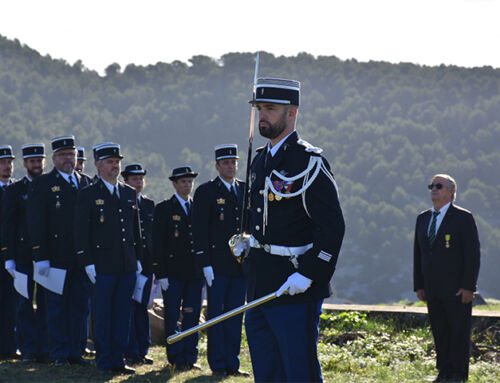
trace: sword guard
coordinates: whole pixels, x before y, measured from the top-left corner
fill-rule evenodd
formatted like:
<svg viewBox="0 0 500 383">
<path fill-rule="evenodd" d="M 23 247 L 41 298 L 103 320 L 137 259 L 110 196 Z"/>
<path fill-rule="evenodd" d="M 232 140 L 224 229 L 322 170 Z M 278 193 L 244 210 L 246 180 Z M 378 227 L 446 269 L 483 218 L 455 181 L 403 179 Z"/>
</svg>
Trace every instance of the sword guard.
<svg viewBox="0 0 500 383">
<path fill-rule="evenodd" d="M 232 236 L 228 242 L 232 255 L 237 259 L 238 263 L 242 263 L 243 261 L 248 255 L 250 248 L 249 240 L 251 236 L 248 234 L 236 234 Z"/>
</svg>

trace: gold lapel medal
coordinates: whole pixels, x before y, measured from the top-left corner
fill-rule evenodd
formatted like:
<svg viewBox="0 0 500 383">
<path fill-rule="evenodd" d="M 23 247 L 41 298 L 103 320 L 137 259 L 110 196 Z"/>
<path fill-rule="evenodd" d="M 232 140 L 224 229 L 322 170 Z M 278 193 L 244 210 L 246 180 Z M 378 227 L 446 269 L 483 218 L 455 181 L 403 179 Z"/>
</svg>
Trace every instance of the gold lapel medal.
<svg viewBox="0 0 500 383">
<path fill-rule="evenodd" d="M 270 202 L 274 201 L 275 195 L 271 192 L 269 193 L 268 194 L 268 199 Z"/>
<path fill-rule="evenodd" d="M 446 248 L 450 248 L 450 243 L 451 235 L 449 234 L 445 234 L 445 246 Z"/>
</svg>

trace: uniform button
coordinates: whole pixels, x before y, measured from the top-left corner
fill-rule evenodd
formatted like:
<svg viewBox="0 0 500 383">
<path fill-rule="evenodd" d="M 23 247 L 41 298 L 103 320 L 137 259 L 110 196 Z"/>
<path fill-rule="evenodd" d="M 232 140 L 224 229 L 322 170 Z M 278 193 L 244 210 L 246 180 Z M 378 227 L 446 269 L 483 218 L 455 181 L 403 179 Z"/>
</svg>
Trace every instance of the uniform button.
<svg viewBox="0 0 500 383">
<path fill-rule="evenodd" d="M 122 222 L 124 222 L 124 219 L 122 218 L 119 220 Z"/>
<path fill-rule="evenodd" d="M 239 220 L 239 217 L 236 217 L 236 220 Z"/>
<path fill-rule="evenodd" d="M 146 245 L 143 245 L 143 248 L 146 248 Z"/>
<path fill-rule="evenodd" d="M 122 242 L 125 242 L 127 240 L 124 238 L 122 238 Z"/>
<path fill-rule="evenodd" d="M 194 253 L 194 250 L 192 248 L 191 253 Z"/>
<path fill-rule="evenodd" d="M 118 208 L 118 212 L 121 213 L 122 211 L 121 207 L 119 210 Z"/>
<path fill-rule="evenodd" d="M 141 238 L 144 240 L 146 240 L 146 237 L 144 236 Z"/>
<path fill-rule="evenodd" d="M 171 254 L 170 253 L 169 258 L 173 258 L 174 256 L 175 255 Z"/>
<path fill-rule="evenodd" d="M 259 213 L 263 212 L 262 211 L 262 210 L 259 206 L 257 209 L 258 214 Z"/>
<path fill-rule="evenodd" d="M 259 190 L 259 194 L 263 195 L 264 191 L 265 190 Z"/>
<path fill-rule="evenodd" d="M 212 248 L 215 248 L 215 245 L 212 245 Z"/>
<path fill-rule="evenodd" d="M 256 225 L 255 228 L 258 232 L 260 230 L 260 226 L 258 225 Z"/>
<path fill-rule="evenodd" d="M 239 227 L 237 230 L 238 234 L 240 231 Z"/>
<path fill-rule="evenodd" d="M 122 228 L 122 232 L 125 232 L 125 228 Z"/>
<path fill-rule="evenodd" d="M 141 231 L 144 231 L 144 228 L 141 228 Z"/>
<path fill-rule="evenodd" d="M 188 228 L 191 228 L 193 226 L 190 224 L 189 223 Z"/>
<path fill-rule="evenodd" d="M 193 244 L 195 242 L 191 241 L 190 240 L 190 244 Z"/>
<path fill-rule="evenodd" d="M 145 221 L 142 220 L 139 222 L 143 223 Z"/>
<path fill-rule="evenodd" d="M 235 210 L 238 211 L 238 207 L 236 207 Z"/>
<path fill-rule="evenodd" d="M 55 233 L 54 238 L 58 238 L 58 235 L 56 234 Z"/>
<path fill-rule="evenodd" d="M 96 248 L 99 249 L 101 247 L 98 245 L 96 245 Z"/>
</svg>

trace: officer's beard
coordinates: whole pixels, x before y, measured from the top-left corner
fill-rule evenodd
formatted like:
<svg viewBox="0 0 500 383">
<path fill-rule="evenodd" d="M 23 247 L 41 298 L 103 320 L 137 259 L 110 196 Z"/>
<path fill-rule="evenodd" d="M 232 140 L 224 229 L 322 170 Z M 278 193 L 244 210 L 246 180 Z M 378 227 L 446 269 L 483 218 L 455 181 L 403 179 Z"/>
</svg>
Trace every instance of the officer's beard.
<svg viewBox="0 0 500 383">
<path fill-rule="evenodd" d="M 259 131 L 262 136 L 269 139 L 273 139 L 278 137 L 285 129 L 287 125 L 286 122 L 286 117 L 287 111 L 285 107 L 282 117 L 275 124 L 271 124 L 269 121 L 261 119 L 259 122 Z"/>
</svg>

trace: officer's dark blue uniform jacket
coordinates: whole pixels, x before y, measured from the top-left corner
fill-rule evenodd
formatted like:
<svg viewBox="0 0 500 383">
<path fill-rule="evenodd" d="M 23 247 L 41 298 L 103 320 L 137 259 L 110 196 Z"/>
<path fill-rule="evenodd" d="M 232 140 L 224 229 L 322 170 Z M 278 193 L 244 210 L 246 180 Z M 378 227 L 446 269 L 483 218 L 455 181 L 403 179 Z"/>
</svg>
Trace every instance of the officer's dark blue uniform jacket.
<svg viewBox="0 0 500 383">
<path fill-rule="evenodd" d="M 319 172 L 318 176 L 305 193 L 305 201 L 308 212 L 304 208 L 302 195 L 290 198 L 277 199 L 263 194 L 265 177 L 274 169 L 286 177 L 292 177 L 304 171 L 307 167 L 311 156 L 319 156 L 318 149 L 299 139 L 298 132 L 294 132 L 285 140 L 265 170 L 264 165 L 267 152 L 264 147 L 259 150 L 251 165 L 251 204 L 250 233 L 262 244 L 292 247 L 304 246 L 312 243 L 313 247 L 298 258 L 299 265 L 297 270 L 288 257 L 270 254 L 262 250 L 253 249 L 245 261 L 247 284 L 247 301 L 255 299 L 275 291 L 296 271 L 312 280 L 312 285 L 306 292 L 292 296 L 284 295 L 270 304 L 305 302 L 328 297 L 331 293 L 329 282 L 334 272 L 345 229 L 344 221 L 335 186 L 323 172 Z M 290 183 L 283 183 L 273 175 L 272 181 L 281 188 L 281 192 L 293 193 L 302 187 L 303 178 Z M 268 198 L 268 223 L 263 234 L 264 198 Z M 330 165 L 323 159 L 328 169 Z"/>
<path fill-rule="evenodd" d="M 136 190 L 120 182 L 118 183 L 120 202 L 115 202 L 109 191 L 101 179 L 100 180 L 79 192 L 75 216 L 75 244 L 80 262 L 85 266 L 95 264 L 97 274 L 125 273 L 137 270 L 137 260 L 142 260 L 142 243 L 139 231 L 139 223 L 137 205 Z"/>
<path fill-rule="evenodd" d="M 28 267 L 32 267 L 33 256 L 32 255 L 32 247 L 28 232 L 26 210 L 27 208 L 28 190 L 30 182 L 26 176 L 20 180 L 8 186 L 5 191 L 3 196 L 2 223 L 3 253 L 4 260 L 15 260 L 16 265 L 22 265 Z"/>
<path fill-rule="evenodd" d="M 78 267 L 77 259 L 74 244 L 74 232 L 73 227 L 75 207 L 78 191 L 90 184 L 90 180 L 87 176 L 74 172 L 78 182 L 78 190 L 72 187 L 55 168 L 49 173 L 41 175 L 32 181 L 29 186 L 28 209 L 27 213 L 28 219 L 28 228 L 33 250 L 33 257 L 35 261 L 50 260 L 51 267 L 70 269 Z"/>
<path fill-rule="evenodd" d="M 193 222 L 195 249 L 200 267 L 212 266 L 215 275 L 219 274 L 231 277 L 242 276 L 242 267 L 232 255 L 228 243 L 229 239 L 235 234 L 239 233 L 244 190 L 244 183 L 236 179 L 238 200 L 231 194 L 224 183 L 218 177 L 197 187 L 194 197 L 193 212 Z"/>
<path fill-rule="evenodd" d="M 170 278 L 182 280 L 189 280 L 201 277 L 201 272 L 196 263 L 196 258 L 193 241 L 193 233 L 191 220 L 186 214 L 177 197 L 174 195 L 168 200 L 166 200 L 157 205 L 155 209 L 155 217 L 153 227 L 153 243 L 155 262 L 155 275 L 157 279 L 166 278 Z"/>
<path fill-rule="evenodd" d="M 153 273 L 152 267 L 153 259 L 153 242 L 152 237 L 153 217 L 155 205 L 153 200 L 143 195 L 142 194 L 139 203 L 139 210 L 140 220 L 142 235 L 142 261 L 141 263 L 143 268 L 142 275 L 149 275 Z"/>
</svg>

